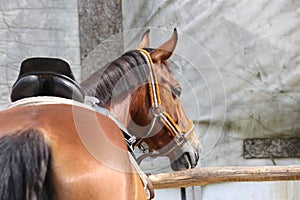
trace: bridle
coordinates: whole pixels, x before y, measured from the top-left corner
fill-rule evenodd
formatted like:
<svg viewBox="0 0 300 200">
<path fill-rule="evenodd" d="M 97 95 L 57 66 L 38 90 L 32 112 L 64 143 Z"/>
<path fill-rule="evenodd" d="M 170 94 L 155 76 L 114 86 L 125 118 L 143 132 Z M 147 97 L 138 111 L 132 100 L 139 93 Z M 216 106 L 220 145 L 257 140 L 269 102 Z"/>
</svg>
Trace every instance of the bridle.
<svg viewBox="0 0 300 200">
<path fill-rule="evenodd" d="M 167 128 L 174 139 L 167 145 L 158 151 L 158 154 L 154 154 L 152 149 L 148 149 L 148 152 L 141 156 L 137 160 L 139 164 L 144 158 L 149 157 L 155 157 L 168 155 L 172 151 L 176 148 L 180 146 L 186 141 L 193 135 L 194 125 L 190 119 L 188 126 L 181 130 L 178 125 L 174 122 L 173 118 L 165 111 L 161 105 L 161 101 L 158 82 L 154 65 L 151 56 L 148 51 L 142 49 L 138 49 L 145 59 L 149 68 L 149 75 L 148 82 L 149 92 L 151 107 L 151 122 L 150 127 L 145 135 L 148 136 L 152 133 L 156 123 L 158 119 L 161 121 L 165 128 Z M 141 144 L 143 141 L 143 137 L 136 143 Z"/>
</svg>

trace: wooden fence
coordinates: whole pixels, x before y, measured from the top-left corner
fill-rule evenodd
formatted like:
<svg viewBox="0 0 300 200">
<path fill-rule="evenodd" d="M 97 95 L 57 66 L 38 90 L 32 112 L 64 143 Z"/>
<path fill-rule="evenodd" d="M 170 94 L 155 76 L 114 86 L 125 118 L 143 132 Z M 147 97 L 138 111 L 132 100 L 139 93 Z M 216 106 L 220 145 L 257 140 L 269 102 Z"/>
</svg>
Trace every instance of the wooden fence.
<svg viewBox="0 0 300 200">
<path fill-rule="evenodd" d="M 194 186 L 200 186 L 209 184 L 213 183 L 226 182 L 250 182 L 273 181 L 281 181 L 296 180 L 300 180 L 300 165 L 293 166 L 252 166 L 220 167 L 209 167 L 199 168 L 177 172 L 165 173 L 149 175 L 155 189 L 172 188 L 176 188 Z"/>
</svg>

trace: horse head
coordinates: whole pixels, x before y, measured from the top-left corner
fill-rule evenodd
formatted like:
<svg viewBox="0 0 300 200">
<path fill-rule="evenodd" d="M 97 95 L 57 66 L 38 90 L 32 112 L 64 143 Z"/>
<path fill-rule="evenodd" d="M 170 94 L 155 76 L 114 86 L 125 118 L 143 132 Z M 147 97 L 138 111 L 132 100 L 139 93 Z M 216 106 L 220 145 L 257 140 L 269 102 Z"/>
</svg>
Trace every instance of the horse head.
<svg viewBox="0 0 300 200">
<path fill-rule="evenodd" d="M 96 96 L 99 100 L 98 105 L 107 109 L 115 115 L 126 126 L 130 133 L 137 137 L 137 142 L 133 145 L 140 146 L 146 142 L 150 157 L 155 150 L 160 156 L 167 156 L 170 160 L 172 169 L 176 171 L 185 169 L 194 168 L 197 164 L 199 157 L 200 143 L 194 133 L 194 127 L 193 122 L 189 120 L 183 109 L 181 99 L 180 101 L 181 89 L 180 84 L 176 81 L 171 71 L 171 67 L 168 60 L 172 55 L 176 47 L 178 35 L 175 28 L 171 38 L 156 49 L 149 48 L 149 31 L 145 32 L 139 45 L 137 50 L 129 51 L 108 65 L 103 69 L 98 71 L 85 81 L 81 85 L 88 96 Z"/>
<path fill-rule="evenodd" d="M 146 142 L 151 153 L 154 150 L 165 156 L 169 157 L 172 169 L 177 171 L 183 169 L 194 168 L 197 164 L 199 157 L 199 152 L 200 144 L 194 133 L 194 126 L 192 121 L 188 119 L 181 102 L 180 97 L 182 89 L 180 85 L 175 79 L 171 72 L 171 67 L 167 60 L 172 56 L 177 43 L 178 35 L 175 28 L 170 39 L 157 48 L 153 49 L 149 48 L 149 31 L 145 32 L 139 45 L 140 51 L 146 59 L 149 69 L 149 77 L 147 83 L 133 92 L 131 99 L 130 114 L 132 121 L 128 128 L 133 133 L 139 130 L 136 124 L 142 127 L 148 127 L 146 133 L 142 131 L 143 134 L 138 141 L 139 144 L 141 141 Z M 145 106 L 134 106 L 143 104 Z"/>
</svg>

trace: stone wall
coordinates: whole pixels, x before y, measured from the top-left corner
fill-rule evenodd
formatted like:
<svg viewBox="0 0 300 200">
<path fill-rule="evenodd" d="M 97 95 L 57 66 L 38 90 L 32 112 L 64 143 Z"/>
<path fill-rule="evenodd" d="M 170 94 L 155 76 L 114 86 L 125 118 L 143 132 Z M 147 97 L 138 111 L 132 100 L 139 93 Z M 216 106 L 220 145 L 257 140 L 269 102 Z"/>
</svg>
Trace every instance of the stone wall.
<svg viewBox="0 0 300 200">
<path fill-rule="evenodd" d="M 85 79 L 95 71 L 106 64 L 119 56 L 123 52 L 122 27 L 122 19 L 121 0 L 115 0 L 111 1 L 103 0 L 78 0 L 79 12 L 79 18 L 80 46 L 82 66 L 82 79 Z"/>
</svg>

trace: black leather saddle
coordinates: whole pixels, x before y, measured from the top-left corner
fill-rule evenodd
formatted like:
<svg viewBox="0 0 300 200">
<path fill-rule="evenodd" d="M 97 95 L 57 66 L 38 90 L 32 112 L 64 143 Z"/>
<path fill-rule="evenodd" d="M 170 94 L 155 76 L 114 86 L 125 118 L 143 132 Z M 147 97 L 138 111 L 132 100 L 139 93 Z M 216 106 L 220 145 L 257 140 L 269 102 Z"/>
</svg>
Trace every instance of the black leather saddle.
<svg viewBox="0 0 300 200">
<path fill-rule="evenodd" d="M 54 96 L 66 98 L 75 100 L 80 102 L 84 102 L 84 93 L 80 87 L 75 81 L 74 76 L 68 63 L 62 59 L 54 58 L 49 58 L 36 57 L 27 59 L 22 62 L 20 72 L 18 77 L 12 88 L 11 96 L 11 100 L 14 101 L 24 98 L 28 97 L 43 96 Z"/>
</svg>

